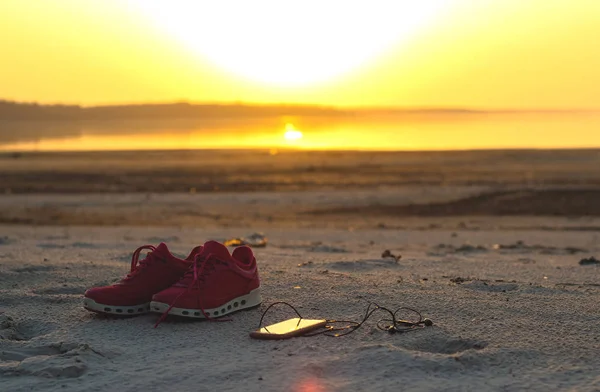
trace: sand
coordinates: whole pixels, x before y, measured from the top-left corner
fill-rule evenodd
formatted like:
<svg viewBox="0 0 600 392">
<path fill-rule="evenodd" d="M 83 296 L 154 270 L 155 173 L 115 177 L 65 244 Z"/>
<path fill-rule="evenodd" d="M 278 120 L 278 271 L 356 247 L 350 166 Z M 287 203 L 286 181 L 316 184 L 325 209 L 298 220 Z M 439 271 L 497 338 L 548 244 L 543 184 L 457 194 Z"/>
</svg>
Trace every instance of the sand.
<svg viewBox="0 0 600 392">
<path fill-rule="evenodd" d="M 0 193 L 26 194 L 71 193 L 135 193 L 272 192 L 340 189 L 347 192 L 413 186 L 455 187 L 460 186 L 508 187 L 571 186 L 586 188 L 600 186 L 600 149 L 565 150 L 428 151 L 318 151 L 296 150 L 257 150 L 118 151 L 46 153 L 42 152 L 0 153 Z"/>
<path fill-rule="evenodd" d="M 0 391 L 7 391 L 329 391 L 441 391 L 600 390 L 600 265 L 579 265 L 581 259 L 600 256 L 600 155 L 597 150 L 571 151 L 510 151 L 427 153 L 388 153 L 221 151 L 32 154 L 0 155 L 0 286 Z M 259 308 L 235 313 L 228 322 L 185 321 L 170 317 L 155 330 L 156 314 L 121 319 L 92 314 L 81 307 L 85 289 L 114 282 L 127 273 L 132 252 L 141 245 L 165 243 L 179 256 L 208 240 L 244 236 L 254 232 L 266 233 L 268 246 L 256 249 L 264 302 Z M 435 325 L 405 334 L 390 334 L 376 328 L 377 314 L 355 333 L 339 339 L 323 336 L 277 341 L 252 340 L 248 333 L 257 328 L 262 311 L 274 301 L 290 301 L 305 317 L 359 320 L 371 300 L 391 308 L 406 306 L 420 310 Z M 292 311 L 280 307 L 266 319 L 274 323 L 293 316 Z M 385 251 L 402 257 L 398 260 L 380 257 Z"/>
<path fill-rule="evenodd" d="M 494 217 L 440 219 L 436 225 L 415 218 L 405 227 L 376 227 L 377 219 L 358 227 L 326 226 L 318 223 L 278 226 L 261 221 L 236 227 L 179 225 L 62 226 L 0 225 L 0 359 L 0 391 L 109 391 L 165 391 L 242 390 L 246 391 L 447 390 L 511 390 L 600 390 L 600 334 L 600 266 L 580 266 L 579 259 L 600 254 L 600 234 L 593 219 L 503 217 L 496 226 Z M 127 273 L 131 252 L 140 245 L 166 242 L 174 253 L 182 255 L 200 243 L 248 234 L 252 229 L 263 230 L 270 240 L 267 248 L 255 249 L 262 281 L 263 306 L 234 314 L 229 322 L 186 321 L 169 318 L 154 330 L 157 314 L 121 319 L 92 314 L 82 308 L 82 293 L 89 287 L 110 283 Z M 247 334 L 257 327 L 262 310 L 273 301 L 289 301 L 306 317 L 359 319 L 370 300 L 389 307 L 411 306 L 433 320 L 435 326 L 403 334 L 389 334 L 376 329 L 377 316 L 351 335 L 339 339 L 324 336 L 277 341 L 253 341 Z M 293 315 L 283 307 L 268 317 L 273 323 Z M 189 195 L 165 195 L 155 198 L 175 204 Z M 68 204 L 74 196 L 55 196 L 45 202 Z M 380 255 L 387 249 L 403 256 L 398 262 Z M 42 202 L 43 196 L 31 196 L 24 203 Z M 104 205 L 92 197 L 88 203 L 100 208 Z M 4 197 L 4 206 L 18 203 Z M 107 212 L 115 200 L 105 200 Z"/>
</svg>

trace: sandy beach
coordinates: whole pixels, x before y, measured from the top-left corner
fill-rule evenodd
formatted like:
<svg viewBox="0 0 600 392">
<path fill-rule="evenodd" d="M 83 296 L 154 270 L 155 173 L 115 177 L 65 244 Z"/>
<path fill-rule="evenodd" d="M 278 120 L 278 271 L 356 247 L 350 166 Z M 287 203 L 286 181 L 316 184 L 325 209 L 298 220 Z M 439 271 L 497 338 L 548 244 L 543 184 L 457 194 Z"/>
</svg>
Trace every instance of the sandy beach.
<svg viewBox="0 0 600 392">
<path fill-rule="evenodd" d="M 584 186 L 549 180 L 532 188 L 510 183 L 500 187 L 481 184 L 423 184 L 375 188 L 368 186 L 311 187 L 295 191 L 213 192 L 71 192 L 32 192 L 5 194 L 0 199 L 0 391 L 104 391 L 112 387 L 125 391 L 205 390 L 292 391 L 399 390 L 495 391 L 538 390 L 599 391 L 600 266 L 580 264 L 580 260 L 600 255 L 600 219 L 594 175 Z M 166 243 L 174 254 L 181 256 L 210 239 L 221 241 L 261 231 L 269 238 L 266 248 L 254 248 L 260 272 L 263 304 L 255 309 L 234 313 L 228 322 L 187 321 L 171 317 L 154 329 L 158 313 L 129 318 L 106 317 L 88 312 L 81 305 L 85 289 L 114 282 L 127 273 L 132 253 L 139 245 Z M 263 310 L 274 301 L 286 301 L 297 307 L 304 317 L 359 320 L 370 301 L 392 308 L 403 306 L 416 308 L 435 325 L 400 335 L 383 332 L 375 325 L 384 315 L 375 315 L 361 328 L 346 337 L 301 337 L 283 341 L 251 340 L 249 332 L 256 329 Z M 281 307 L 266 316 L 271 324 L 294 316 L 291 310 Z M 402 257 L 398 260 L 381 257 L 385 250 Z M 573 178 L 572 174 L 561 172 L 559 178 Z"/>
<path fill-rule="evenodd" d="M 123 319 L 109 318 L 86 312 L 81 305 L 83 292 L 89 287 L 108 283 L 125 274 L 132 250 L 140 244 L 166 242 L 179 255 L 207 239 L 220 239 L 246 232 L 234 229 L 198 229 L 2 226 L 1 295 L 1 390 L 104 390 L 118 385 L 122 391 L 151 390 L 396 390 L 596 390 L 600 388 L 597 327 L 599 319 L 600 273 L 598 266 L 580 266 L 579 259 L 599 253 L 598 232 L 496 231 L 457 231 L 294 229 L 269 231 L 269 246 L 256 250 L 261 276 L 264 303 L 260 308 L 236 313 L 226 323 L 192 322 L 169 319 L 154 330 L 155 314 Z M 251 340 L 247 333 L 257 328 L 261 310 L 274 301 L 287 301 L 295 305 L 305 317 L 359 319 L 370 300 L 389 307 L 411 306 L 436 323 L 433 327 L 393 336 L 375 328 L 376 317 L 354 333 L 343 338 L 315 337 L 272 342 Z M 399 262 L 380 258 L 384 248 L 403 255 Z M 283 307 L 269 316 L 275 321 L 291 317 L 291 312 Z"/>
</svg>

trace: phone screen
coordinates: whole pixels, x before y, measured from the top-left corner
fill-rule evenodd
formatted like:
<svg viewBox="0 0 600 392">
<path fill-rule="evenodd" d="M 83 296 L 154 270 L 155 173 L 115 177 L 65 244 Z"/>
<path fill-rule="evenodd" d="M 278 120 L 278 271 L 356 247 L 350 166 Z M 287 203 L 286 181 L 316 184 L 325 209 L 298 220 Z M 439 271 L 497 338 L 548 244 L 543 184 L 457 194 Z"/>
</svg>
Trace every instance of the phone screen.
<svg viewBox="0 0 600 392">
<path fill-rule="evenodd" d="M 324 324 L 326 320 L 320 320 L 304 319 L 295 318 L 287 320 L 261 328 L 259 332 L 262 334 L 272 334 L 281 335 L 288 334 L 291 332 L 300 330 L 305 329 L 310 329 Z"/>
</svg>

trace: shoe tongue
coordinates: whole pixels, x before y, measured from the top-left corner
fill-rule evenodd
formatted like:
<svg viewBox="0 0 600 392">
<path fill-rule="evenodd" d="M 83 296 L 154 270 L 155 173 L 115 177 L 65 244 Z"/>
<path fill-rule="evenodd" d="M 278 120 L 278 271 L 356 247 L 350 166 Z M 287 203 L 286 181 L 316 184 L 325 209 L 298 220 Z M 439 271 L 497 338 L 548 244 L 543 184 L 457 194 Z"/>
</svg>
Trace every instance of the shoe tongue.
<svg viewBox="0 0 600 392">
<path fill-rule="evenodd" d="M 218 242 L 214 241 L 207 241 L 204 245 L 199 257 L 201 258 L 206 257 L 211 254 L 218 259 L 222 261 L 228 261 L 232 258 L 227 248 L 222 244 Z"/>
<path fill-rule="evenodd" d="M 165 243 L 160 243 L 153 252 L 164 257 L 170 258 L 173 256 L 172 255 L 167 246 Z"/>
</svg>

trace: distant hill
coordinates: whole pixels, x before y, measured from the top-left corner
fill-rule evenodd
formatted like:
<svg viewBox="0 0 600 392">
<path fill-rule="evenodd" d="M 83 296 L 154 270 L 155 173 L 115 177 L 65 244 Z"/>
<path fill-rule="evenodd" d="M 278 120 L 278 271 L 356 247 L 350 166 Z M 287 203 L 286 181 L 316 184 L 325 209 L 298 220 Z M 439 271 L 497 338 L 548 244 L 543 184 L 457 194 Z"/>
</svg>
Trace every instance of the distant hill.
<svg viewBox="0 0 600 392">
<path fill-rule="evenodd" d="M 461 108 L 406 108 L 384 107 L 354 108 L 339 108 L 328 106 L 284 104 L 245 104 L 241 103 L 223 104 L 209 104 L 175 103 L 141 104 L 83 107 L 76 105 L 47 105 L 35 103 L 23 103 L 4 100 L 0 100 L 0 121 L 28 120 L 33 121 L 60 120 L 70 121 L 89 120 L 142 119 L 160 119 L 239 118 L 289 116 L 306 116 L 341 117 L 364 115 L 377 116 L 400 115 L 464 115 L 488 113 L 504 114 L 517 113 L 558 113 L 597 112 L 588 110 L 548 110 L 544 109 L 518 110 L 477 110 Z"/>
<path fill-rule="evenodd" d="M 238 104 L 201 104 L 179 103 L 127 105 L 83 107 L 75 105 L 42 105 L 34 103 L 22 103 L 0 100 L 0 120 L 32 120 L 36 121 L 53 120 L 92 120 L 145 118 L 143 119 L 164 118 L 214 118 L 219 117 L 236 118 L 295 115 L 300 116 L 345 116 L 354 114 L 353 110 L 345 110 L 322 106 L 310 105 L 260 105 Z"/>
<path fill-rule="evenodd" d="M 47 120 L 74 119 L 80 117 L 82 114 L 82 108 L 78 106 L 56 105 L 40 105 L 33 103 L 19 103 L 7 101 L 0 101 L 0 120 Z"/>
</svg>

